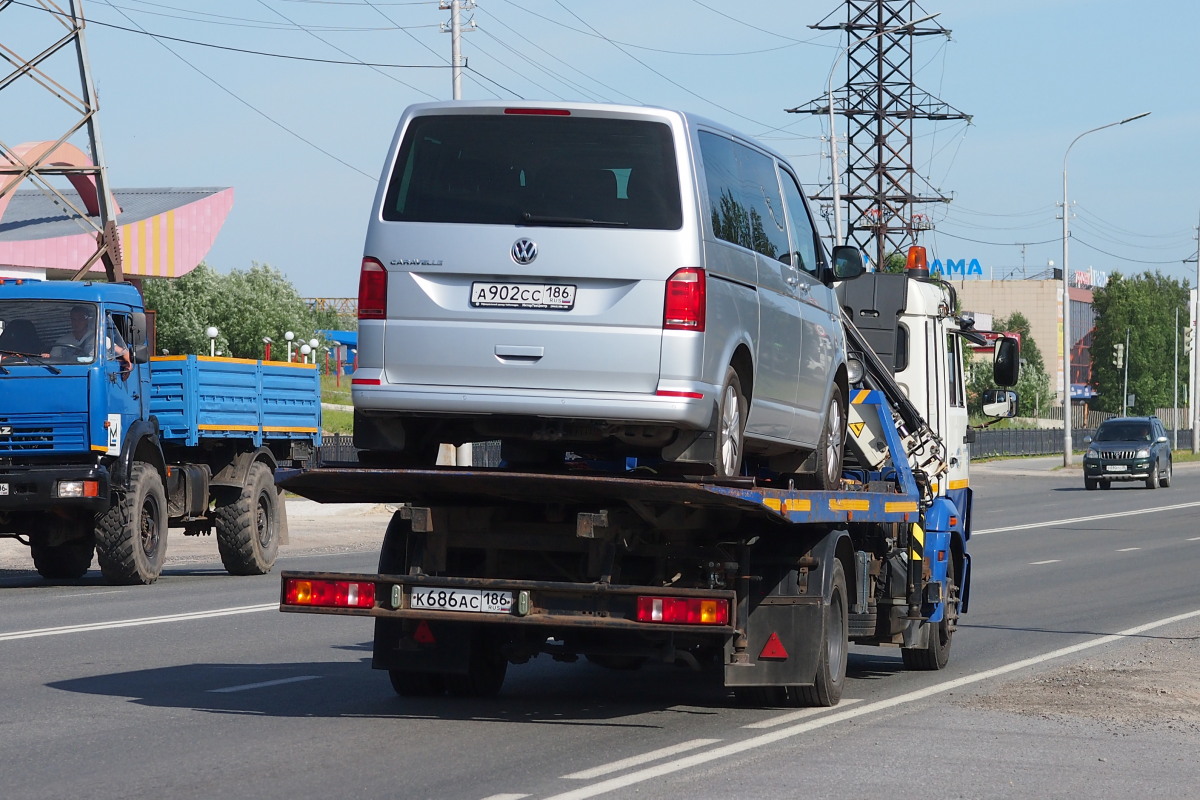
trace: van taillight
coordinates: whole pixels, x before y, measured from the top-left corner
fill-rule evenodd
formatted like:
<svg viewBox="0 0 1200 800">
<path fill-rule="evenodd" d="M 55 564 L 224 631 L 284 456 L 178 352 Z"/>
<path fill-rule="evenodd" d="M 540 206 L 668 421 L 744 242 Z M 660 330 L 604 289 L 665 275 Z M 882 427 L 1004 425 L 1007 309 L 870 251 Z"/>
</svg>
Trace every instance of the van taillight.
<svg viewBox="0 0 1200 800">
<path fill-rule="evenodd" d="M 387 272 L 383 265 L 377 260 L 372 258 L 364 258 L 361 267 L 358 300 L 358 319 L 385 319 L 387 311 Z"/>
<path fill-rule="evenodd" d="M 705 272 L 698 268 L 685 268 L 677 270 L 667 281 L 663 327 L 667 330 L 688 330 L 701 332 L 705 330 L 706 288 Z"/>
</svg>

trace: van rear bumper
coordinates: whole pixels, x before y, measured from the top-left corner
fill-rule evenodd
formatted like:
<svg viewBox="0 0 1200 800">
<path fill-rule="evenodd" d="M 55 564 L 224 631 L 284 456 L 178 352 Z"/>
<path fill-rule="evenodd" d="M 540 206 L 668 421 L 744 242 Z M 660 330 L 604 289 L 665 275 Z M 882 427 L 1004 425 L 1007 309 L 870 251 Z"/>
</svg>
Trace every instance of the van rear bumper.
<svg viewBox="0 0 1200 800">
<path fill-rule="evenodd" d="M 674 427 L 699 430 L 707 428 L 711 422 L 717 387 L 690 388 L 686 391 L 702 394 L 700 398 L 625 393 L 573 392 L 548 393 L 522 389 L 506 390 L 472 387 L 449 391 L 442 387 L 389 386 L 385 387 L 355 385 L 352 389 L 353 404 L 356 411 L 373 415 L 377 412 L 442 417 L 476 415 L 592 420 L 626 424 L 668 425 Z"/>
</svg>

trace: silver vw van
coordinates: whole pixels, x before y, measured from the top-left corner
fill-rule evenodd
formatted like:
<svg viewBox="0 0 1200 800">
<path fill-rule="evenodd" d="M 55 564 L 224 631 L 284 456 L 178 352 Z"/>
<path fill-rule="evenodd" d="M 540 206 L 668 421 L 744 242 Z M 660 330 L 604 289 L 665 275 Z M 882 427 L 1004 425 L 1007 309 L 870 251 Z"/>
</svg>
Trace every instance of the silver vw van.
<svg viewBox="0 0 1200 800">
<path fill-rule="evenodd" d="M 741 134 L 688 113 L 648 107 L 568 103 L 487 101 L 420 104 L 408 108 L 399 123 L 373 205 L 360 276 L 358 366 L 352 381 L 355 441 L 365 462 L 416 466 L 433 465 L 440 442 L 502 441 L 502 457 L 513 466 L 561 463 L 566 452 L 598 459 L 652 459 L 664 469 L 729 477 L 751 467 L 813 475 L 815 485 L 834 486 L 840 479 L 847 401 L 846 353 L 832 281 L 862 272 L 861 255 L 846 247 L 832 263 L 824 251 L 795 173 L 782 157 Z"/>
</svg>

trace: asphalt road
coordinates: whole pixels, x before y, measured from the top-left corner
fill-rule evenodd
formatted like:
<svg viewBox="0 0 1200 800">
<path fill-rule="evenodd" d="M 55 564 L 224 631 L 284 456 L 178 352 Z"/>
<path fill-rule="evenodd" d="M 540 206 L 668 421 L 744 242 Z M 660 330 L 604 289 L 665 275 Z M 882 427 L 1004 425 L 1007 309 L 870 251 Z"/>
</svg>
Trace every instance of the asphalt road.
<svg viewBox="0 0 1200 800">
<path fill-rule="evenodd" d="M 1200 630 L 1200 534 L 1194 521 L 1200 506 L 1200 465 L 1178 467 L 1173 488 L 1151 492 L 1137 486 L 1085 493 L 1080 475 L 1050 471 L 1045 460 L 977 466 L 972 595 L 946 671 L 905 673 L 896 650 L 854 647 L 844 700 L 836 709 L 789 711 L 737 707 L 716 676 L 663 666 L 625 673 L 540 658 L 510 669 L 504 692 L 494 700 L 397 698 L 383 673 L 369 670 L 371 623 L 362 619 L 278 613 L 278 577 L 231 578 L 211 554 L 173 564 L 154 587 L 108 587 L 95 574 L 78 583 L 45 584 L 29 571 L 0 569 L 0 796 L 7 798 L 295 798 L 299 797 L 480 798 L 686 797 L 829 798 L 883 796 L 1107 798 L 1151 794 L 1157 798 L 1195 797 L 1199 735 L 1193 728 L 1155 725 L 1116 730 L 1101 724 L 999 711 L 987 699 L 1003 696 L 1009 683 L 1160 637 L 1195 636 Z M 348 523 L 335 516 L 301 522 L 300 541 L 331 539 L 325 552 L 280 558 L 282 568 L 372 571 L 376 557 L 361 534 L 387 518 L 379 513 Z"/>
</svg>

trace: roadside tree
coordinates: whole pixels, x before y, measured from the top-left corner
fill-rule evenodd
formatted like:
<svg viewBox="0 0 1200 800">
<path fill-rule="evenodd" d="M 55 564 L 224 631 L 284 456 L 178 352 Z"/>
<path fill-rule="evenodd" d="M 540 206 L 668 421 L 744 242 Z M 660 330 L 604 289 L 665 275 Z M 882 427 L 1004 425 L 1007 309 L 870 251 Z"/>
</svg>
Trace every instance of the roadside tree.
<svg viewBox="0 0 1200 800">
<path fill-rule="evenodd" d="M 186 275 L 176 279 L 147 279 L 143 291 L 147 307 L 156 311 L 157 345 L 160 354 L 165 350 L 172 354 L 209 354 L 210 341 L 205 332 L 210 325 L 218 328 L 215 348 L 227 356 L 243 358 L 261 358 L 264 353 L 264 336 L 275 340 L 273 358 L 285 358 L 284 332 L 291 329 L 296 335 L 296 345 L 315 337 L 315 330 L 336 327 L 336 314 L 331 311 L 315 312 L 281 273 L 268 265 L 254 263 L 248 271 L 235 270 L 225 276 L 203 263 Z"/>
<path fill-rule="evenodd" d="M 1121 413 L 1125 370 L 1128 369 L 1128 392 L 1136 398 L 1127 413 L 1136 415 L 1154 414 L 1157 408 L 1171 407 L 1174 396 L 1175 353 L 1176 335 L 1179 342 L 1179 396 L 1182 405 L 1186 395 L 1188 364 L 1183 352 L 1183 330 L 1189 323 L 1188 302 L 1189 284 L 1164 276 L 1160 271 L 1148 272 L 1128 278 L 1115 271 L 1106 286 L 1095 290 L 1093 303 L 1096 319 L 1090 347 L 1093 369 L 1092 375 L 1100 396 L 1091 401 L 1094 408 L 1111 413 Z M 1116 344 L 1125 345 L 1128 330 L 1129 348 L 1124 352 L 1125 366 L 1115 364 Z M 1175 330 L 1177 310 L 1180 329 Z"/>
</svg>

